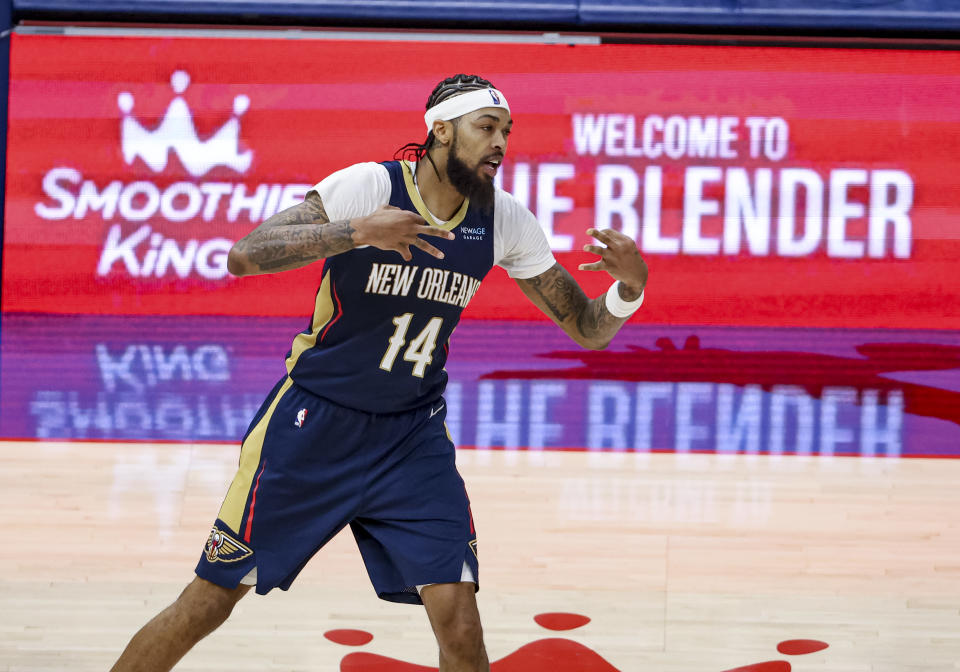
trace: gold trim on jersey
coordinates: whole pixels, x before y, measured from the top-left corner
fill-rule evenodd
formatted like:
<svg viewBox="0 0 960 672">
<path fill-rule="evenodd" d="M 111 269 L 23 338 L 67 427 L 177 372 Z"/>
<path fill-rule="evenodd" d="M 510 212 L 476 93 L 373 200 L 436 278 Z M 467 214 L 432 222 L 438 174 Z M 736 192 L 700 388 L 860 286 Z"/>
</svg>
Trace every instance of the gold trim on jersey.
<svg viewBox="0 0 960 672">
<path fill-rule="evenodd" d="M 294 382 L 288 376 L 280 389 L 276 394 L 266 412 L 244 441 L 241 448 L 240 465 L 221 507 L 219 517 L 235 535 L 241 535 L 242 518 L 245 506 L 261 456 L 266 430 L 279 401 Z"/>
<path fill-rule="evenodd" d="M 426 206 L 413 180 L 413 165 L 404 159 L 401 163 L 403 170 L 404 181 L 410 199 L 420 215 L 425 219 L 428 225 L 440 228 L 449 231 L 457 227 L 465 218 L 469 205 L 469 199 L 465 198 L 460 208 L 449 221 L 443 224 L 437 222 Z"/>
<path fill-rule="evenodd" d="M 307 333 L 301 333 L 296 336 L 291 347 L 291 352 L 285 363 L 288 373 L 292 373 L 302 353 L 316 346 L 317 340 L 322 329 L 328 324 L 334 313 L 334 305 L 331 287 L 330 271 L 326 271 L 315 299 L 315 308 L 311 323 L 311 331 Z"/>
</svg>

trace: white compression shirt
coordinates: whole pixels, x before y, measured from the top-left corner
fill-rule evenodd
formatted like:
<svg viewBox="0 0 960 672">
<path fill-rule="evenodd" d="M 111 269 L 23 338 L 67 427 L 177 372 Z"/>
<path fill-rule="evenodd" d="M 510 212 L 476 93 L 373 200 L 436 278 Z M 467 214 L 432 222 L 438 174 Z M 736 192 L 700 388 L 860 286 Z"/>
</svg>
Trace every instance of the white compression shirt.
<svg viewBox="0 0 960 672">
<path fill-rule="evenodd" d="M 517 279 L 528 279 L 541 274 L 557 263 L 546 237 L 535 216 L 509 193 L 497 188 L 495 192 L 494 231 L 494 263 L 505 269 L 510 277 Z M 321 198 L 330 221 L 366 216 L 390 202 L 391 184 L 387 169 L 378 163 L 367 162 L 355 164 L 332 174 L 313 187 Z"/>
</svg>

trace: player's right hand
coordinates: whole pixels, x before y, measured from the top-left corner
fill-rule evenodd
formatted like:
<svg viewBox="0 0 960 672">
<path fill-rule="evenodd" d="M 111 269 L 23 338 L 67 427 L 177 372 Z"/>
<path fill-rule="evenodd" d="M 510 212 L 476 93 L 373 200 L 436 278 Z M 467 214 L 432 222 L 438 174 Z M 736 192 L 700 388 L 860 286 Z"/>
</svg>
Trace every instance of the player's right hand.
<svg viewBox="0 0 960 672">
<path fill-rule="evenodd" d="M 437 227 L 430 226 L 419 214 L 389 205 L 385 205 L 370 215 L 352 221 L 350 225 L 354 228 L 353 241 L 357 246 L 371 245 L 380 249 L 398 252 L 406 262 L 412 259 L 411 246 L 416 247 L 441 260 L 445 254 L 420 236 L 433 236 L 451 240 L 455 238 L 453 233 Z"/>
</svg>

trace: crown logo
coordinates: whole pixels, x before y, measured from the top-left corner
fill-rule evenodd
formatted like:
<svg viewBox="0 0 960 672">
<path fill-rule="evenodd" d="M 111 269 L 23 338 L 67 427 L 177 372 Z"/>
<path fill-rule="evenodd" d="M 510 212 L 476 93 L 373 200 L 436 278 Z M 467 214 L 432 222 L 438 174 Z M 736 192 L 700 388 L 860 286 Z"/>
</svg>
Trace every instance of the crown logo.
<svg viewBox="0 0 960 672">
<path fill-rule="evenodd" d="M 200 177 L 217 166 L 225 166 L 243 174 L 252 162 L 252 151 L 239 152 L 239 119 L 249 108 L 249 98 L 245 95 L 235 96 L 233 104 L 233 116 L 206 141 L 201 141 L 197 134 L 190 108 L 181 96 L 190 84 L 190 76 L 184 71 L 175 71 L 171 77 L 171 86 L 177 95 L 171 102 L 160 125 L 154 131 L 147 131 L 132 115 L 134 100 L 132 94 L 123 91 L 118 97 L 118 106 L 123 114 L 121 130 L 121 146 L 125 162 L 130 165 L 138 155 L 153 172 L 160 172 L 166 168 L 170 149 L 174 151 L 187 171 L 194 177 Z"/>
</svg>

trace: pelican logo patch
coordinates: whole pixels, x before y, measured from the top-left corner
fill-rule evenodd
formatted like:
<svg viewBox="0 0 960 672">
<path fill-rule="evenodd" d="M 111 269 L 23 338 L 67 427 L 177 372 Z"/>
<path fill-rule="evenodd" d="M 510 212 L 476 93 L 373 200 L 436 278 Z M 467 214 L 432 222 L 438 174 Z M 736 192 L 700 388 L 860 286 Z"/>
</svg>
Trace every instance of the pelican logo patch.
<svg viewBox="0 0 960 672">
<path fill-rule="evenodd" d="M 469 540 L 468 544 L 475 556 L 476 557 L 478 557 L 477 544 L 477 540 L 475 539 L 470 541 Z"/>
<path fill-rule="evenodd" d="M 210 562 L 219 562 L 231 563 L 241 560 L 251 555 L 253 551 L 246 545 L 214 526 L 206 543 L 205 552 L 206 559 Z"/>
</svg>

